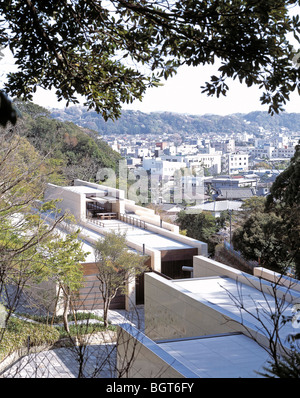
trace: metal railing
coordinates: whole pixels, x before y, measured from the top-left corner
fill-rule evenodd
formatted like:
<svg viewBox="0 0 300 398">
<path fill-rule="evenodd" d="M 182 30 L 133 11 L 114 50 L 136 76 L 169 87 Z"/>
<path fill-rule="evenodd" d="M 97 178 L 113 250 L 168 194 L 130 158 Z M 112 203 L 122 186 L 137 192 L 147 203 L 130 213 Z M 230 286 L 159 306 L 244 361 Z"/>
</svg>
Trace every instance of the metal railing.
<svg viewBox="0 0 300 398">
<path fill-rule="evenodd" d="M 120 213 L 118 218 L 119 220 L 127 223 L 141 228 L 146 229 L 146 222 L 142 220 L 138 219 L 127 214 Z"/>
</svg>

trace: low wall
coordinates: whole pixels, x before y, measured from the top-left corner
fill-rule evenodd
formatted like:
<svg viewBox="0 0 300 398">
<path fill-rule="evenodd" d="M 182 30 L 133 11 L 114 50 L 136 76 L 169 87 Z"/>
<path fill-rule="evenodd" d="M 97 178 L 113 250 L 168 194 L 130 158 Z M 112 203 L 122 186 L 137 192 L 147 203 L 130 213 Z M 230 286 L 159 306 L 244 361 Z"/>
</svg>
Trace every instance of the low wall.
<svg viewBox="0 0 300 398">
<path fill-rule="evenodd" d="M 300 293 L 300 280 L 295 280 L 297 279 L 292 278 L 262 267 L 255 267 L 253 271 L 254 271 L 254 275 L 259 278 L 262 278 L 274 283 L 281 285 L 296 291 Z"/>
<path fill-rule="evenodd" d="M 40 306 L 51 313 L 53 313 L 56 315 L 62 315 L 63 311 L 63 293 L 59 289 L 57 282 L 54 280 L 50 279 L 39 283 L 33 283 L 25 287 L 25 291 L 28 291 L 29 297 L 34 300 L 36 306 Z"/>
<path fill-rule="evenodd" d="M 200 254 L 204 256 L 208 256 L 207 244 L 203 242 L 197 240 L 168 230 L 153 225 L 147 224 L 146 229 L 150 231 L 169 238 L 190 246 L 193 247 L 198 248 L 198 254 Z"/>
<path fill-rule="evenodd" d="M 117 368 L 120 372 L 131 362 L 128 371 L 122 375 L 122 377 L 131 378 L 197 378 L 198 376 L 193 372 L 182 364 L 141 332 L 129 324 L 121 324 L 118 328 L 117 361 Z"/>
<path fill-rule="evenodd" d="M 174 283 L 173 282 L 153 273 L 145 273 L 145 334 L 154 341 L 159 340 L 200 336 L 224 333 L 240 332 L 247 334 L 244 326 L 240 324 L 240 318 L 228 313 L 221 308 L 207 301 L 201 301 L 192 293 L 187 291 Z M 252 325 L 247 323 L 247 327 L 254 334 L 256 334 Z"/>
<path fill-rule="evenodd" d="M 124 199 L 124 191 L 119 189 L 103 185 L 86 181 L 78 179 L 75 179 L 74 182 L 74 186 L 79 186 L 84 185 L 82 186 L 87 186 L 100 190 L 104 190 L 108 192 L 108 196 L 112 196 L 116 198 L 123 199 Z"/>
<path fill-rule="evenodd" d="M 125 203 L 125 209 L 133 212 L 140 217 L 141 220 L 152 225 L 171 231 L 175 233 L 179 233 L 179 226 L 163 221 L 161 223 L 161 219 L 159 215 L 155 214 L 155 211 L 152 209 L 150 209 L 137 205 L 132 201 L 126 200 Z"/>
</svg>

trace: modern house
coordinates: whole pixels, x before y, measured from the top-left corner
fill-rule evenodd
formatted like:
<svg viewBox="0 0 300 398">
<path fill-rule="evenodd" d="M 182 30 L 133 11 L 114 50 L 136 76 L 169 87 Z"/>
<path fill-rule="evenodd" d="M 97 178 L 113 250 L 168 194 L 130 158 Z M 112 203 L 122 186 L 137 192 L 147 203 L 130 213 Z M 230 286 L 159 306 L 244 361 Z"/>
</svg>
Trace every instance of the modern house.
<svg viewBox="0 0 300 398">
<path fill-rule="evenodd" d="M 149 269 L 157 273 L 161 273 L 173 279 L 189 277 L 191 273 L 182 267 L 191 267 L 193 263 L 193 258 L 199 254 L 207 256 L 207 244 L 180 234 L 178 226 L 162 221 L 159 215 L 156 215 L 154 210 L 145 208 L 137 205 L 131 200 L 126 199 L 122 190 L 80 180 L 75 180 L 73 186 L 60 186 L 49 184 L 45 194 L 45 200 L 59 199 L 57 206 L 62 213 L 69 211 L 76 219 L 76 228 L 80 229 L 79 237 L 90 254 L 88 261 L 84 265 L 85 285 L 80 292 L 81 305 L 83 309 L 92 309 L 101 308 L 101 301 L 98 295 L 97 282 L 97 270 L 93 253 L 93 245 L 99 240 L 103 239 L 106 233 L 110 231 L 117 231 L 126 232 L 126 241 L 129 250 L 148 256 L 147 264 Z M 112 308 L 127 308 L 131 305 L 142 304 L 144 300 L 144 292 L 143 275 L 138 280 L 134 281 L 129 288 L 129 296 L 128 301 L 119 297 L 115 299 Z"/>
</svg>

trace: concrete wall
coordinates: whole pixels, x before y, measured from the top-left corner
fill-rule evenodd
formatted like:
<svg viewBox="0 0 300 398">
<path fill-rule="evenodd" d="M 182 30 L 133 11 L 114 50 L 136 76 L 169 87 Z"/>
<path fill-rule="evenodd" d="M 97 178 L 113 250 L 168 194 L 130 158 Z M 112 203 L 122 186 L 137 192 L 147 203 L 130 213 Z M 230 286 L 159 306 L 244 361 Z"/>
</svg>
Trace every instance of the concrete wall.
<svg viewBox="0 0 300 398">
<path fill-rule="evenodd" d="M 66 189 L 62 187 L 51 184 L 48 184 L 45 193 L 44 197 L 46 201 L 50 200 L 54 200 L 58 199 L 57 208 L 64 212 L 68 211 L 73 214 L 76 220 L 86 219 L 86 200 L 85 195 Z"/>
<path fill-rule="evenodd" d="M 207 244 L 203 242 L 197 240 L 171 231 L 165 230 L 167 229 L 160 228 L 154 225 L 147 224 L 147 228 L 146 229 L 153 232 L 169 238 L 182 243 L 188 245 L 192 247 L 198 248 L 198 254 L 200 254 L 204 256 L 208 256 Z"/>
<path fill-rule="evenodd" d="M 107 191 L 108 195 L 109 196 L 115 198 L 116 198 L 116 200 L 111 202 L 112 206 L 112 212 L 119 213 L 124 213 L 125 211 L 124 195 L 124 191 L 114 188 L 107 186 L 102 185 L 95 183 L 85 181 L 78 179 L 74 180 L 74 186 L 80 186 L 82 185 L 101 190 Z"/>
<path fill-rule="evenodd" d="M 124 191 L 118 189 L 103 185 L 95 183 L 89 182 L 83 180 L 77 179 L 75 179 L 74 182 L 74 186 L 86 186 L 101 190 L 104 190 L 108 192 L 108 196 L 112 196 L 116 198 L 123 199 L 124 199 Z"/>
<path fill-rule="evenodd" d="M 123 324 L 118 327 L 117 362 L 117 368 L 121 374 L 129 362 L 130 366 L 127 372 L 122 375 L 122 377 L 137 378 L 197 378 L 198 376 L 178 361 L 138 330 L 129 324 Z M 132 354 L 134 359 L 132 360 Z"/>
<path fill-rule="evenodd" d="M 163 228 L 176 233 L 179 233 L 179 226 L 169 223 L 163 221 L 161 225 L 161 219 L 159 215 L 155 214 L 155 212 L 153 209 L 149 209 L 141 206 L 136 205 L 134 201 L 129 200 L 125 200 L 125 208 L 127 211 L 131 211 L 138 215 L 141 220 L 158 227 L 162 226 L 162 228 Z"/>
<path fill-rule="evenodd" d="M 44 308 L 51 313 L 55 313 L 55 315 L 61 315 L 63 312 L 63 295 L 62 291 L 59 292 L 58 284 L 53 280 L 49 279 L 48 281 L 44 281 L 40 283 L 36 284 L 32 284 L 25 289 L 29 291 L 29 296 L 34 299 L 37 304 Z M 60 298 L 57 300 L 58 293 Z"/>
<path fill-rule="evenodd" d="M 254 274 L 256 277 L 265 279 L 271 282 L 276 283 L 280 285 L 285 286 L 289 288 L 298 292 L 300 292 L 300 281 L 290 277 L 281 274 L 265 268 L 263 267 L 255 267 L 253 270 Z"/>
<path fill-rule="evenodd" d="M 153 340 L 158 340 L 200 336 L 222 333 L 241 332 L 245 332 L 245 328 L 238 322 L 238 318 L 234 319 L 231 315 L 229 316 L 218 306 L 205 301 L 201 301 L 192 293 L 186 291 L 171 281 L 153 273 L 145 273 L 145 334 Z"/>
</svg>

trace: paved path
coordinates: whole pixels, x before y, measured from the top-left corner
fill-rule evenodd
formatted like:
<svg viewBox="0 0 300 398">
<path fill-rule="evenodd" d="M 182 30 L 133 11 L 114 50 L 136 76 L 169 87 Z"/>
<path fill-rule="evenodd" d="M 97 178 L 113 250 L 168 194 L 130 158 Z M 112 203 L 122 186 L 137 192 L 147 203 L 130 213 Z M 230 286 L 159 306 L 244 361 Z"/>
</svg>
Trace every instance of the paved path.
<svg viewBox="0 0 300 398">
<path fill-rule="evenodd" d="M 63 348 L 58 348 L 37 353 L 32 353 L 22 358 L 9 368 L 2 376 L 5 378 L 77 378 L 79 373 L 79 359 L 83 353 L 84 359 L 84 364 L 81 377 L 111 378 L 117 376 L 115 368 L 116 362 L 116 353 L 115 344 L 96 344 L 98 343 L 81 348 L 77 347 Z M 128 322 L 132 323 L 138 328 L 143 331 L 144 325 L 144 315 L 143 306 L 139 306 L 133 313 L 129 313 L 124 310 L 109 311 L 109 321 L 115 325 Z M 101 316 L 103 311 L 97 309 L 94 313 Z"/>
</svg>

